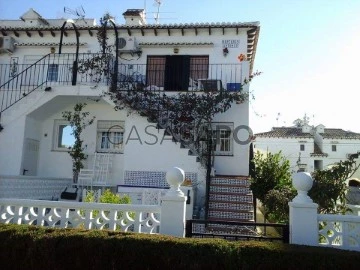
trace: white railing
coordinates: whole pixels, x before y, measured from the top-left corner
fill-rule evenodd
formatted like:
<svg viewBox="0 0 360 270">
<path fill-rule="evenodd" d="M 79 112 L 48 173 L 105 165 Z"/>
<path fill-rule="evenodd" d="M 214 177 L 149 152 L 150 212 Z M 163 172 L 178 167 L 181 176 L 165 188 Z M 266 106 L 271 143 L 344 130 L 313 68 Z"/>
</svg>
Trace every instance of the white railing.
<svg viewBox="0 0 360 270">
<path fill-rule="evenodd" d="M 161 214 L 161 207 L 156 205 L 125 205 L 97 203 L 87 203 L 56 201 L 13 199 L 0 199 L 0 222 L 5 223 L 24 224 L 65 228 L 103 229 L 126 231 L 130 231 L 142 233 L 158 233 L 160 228 L 160 221 L 156 217 Z"/>
<path fill-rule="evenodd" d="M 321 214 L 318 215 L 319 229 L 319 246 L 325 246 L 334 247 L 343 249 L 354 250 L 360 251 L 360 216 L 344 215 L 337 215 Z"/>
<path fill-rule="evenodd" d="M 307 195 L 312 186 L 313 180 L 309 173 L 299 172 L 293 176 L 293 185 L 297 191 L 297 196 L 289 203 L 290 215 L 289 221 L 290 225 L 290 244 L 296 244 L 314 246 L 322 246 L 356 251 L 360 251 L 360 223 L 359 208 L 354 206 L 350 207 L 353 210 L 352 215 L 328 214 L 318 214 L 318 204 L 314 203 L 311 198 Z"/>
</svg>

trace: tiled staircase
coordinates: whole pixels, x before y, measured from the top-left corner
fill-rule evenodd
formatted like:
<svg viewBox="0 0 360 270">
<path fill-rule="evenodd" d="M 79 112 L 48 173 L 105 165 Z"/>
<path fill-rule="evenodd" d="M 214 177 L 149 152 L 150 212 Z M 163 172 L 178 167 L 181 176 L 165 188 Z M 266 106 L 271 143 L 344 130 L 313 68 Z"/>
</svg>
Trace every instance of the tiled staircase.
<svg viewBox="0 0 360 270">
<path fill-rule="evenodd" d="M 236 222 L 254 222 L 254 217 L 253 196 L 249 186 L 250 186 L 249 177 L 245 176 L 216 176 L 211 178 L 209 200 L 208 220 L 212 220 Z M 211 231 L 218 231 L 230 233 L 240 233 L 244 234 L 251 233 L 254 228 L 246 228 L 242 226 L 218 225 L 211 225 Z"/>
</svg>

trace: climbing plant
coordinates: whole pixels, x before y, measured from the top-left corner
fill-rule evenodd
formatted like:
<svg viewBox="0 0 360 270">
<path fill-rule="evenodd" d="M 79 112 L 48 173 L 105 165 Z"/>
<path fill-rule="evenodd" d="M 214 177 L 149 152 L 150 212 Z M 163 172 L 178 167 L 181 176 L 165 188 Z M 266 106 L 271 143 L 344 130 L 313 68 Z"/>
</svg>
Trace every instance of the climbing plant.
<svg viewBox="0 0 360 270">
<path fill-rule="evenodd" d="M 75 140 L 73 145 L 69 149 L 69 155 L 71 156 L 73 165 L 72 164 L 73 176 L 73 182 L 77 183 L 79 171 L 84 167 L 83 161 L 87 158 L 84 152 L 83 141 L 81 138 L 81 134 L 85 128 L 93 123 L 95 117 L 89 117 L 90 113 L 88 112 L 84 112 L 83 110 L 87 104 L 85 103 L 76 103 L 72 111 L 66 111 L 62 112 L 62 116 L 64 120 L 68 121 L 70 126 L 72 130 L 72 134 Z"/>
</svg>

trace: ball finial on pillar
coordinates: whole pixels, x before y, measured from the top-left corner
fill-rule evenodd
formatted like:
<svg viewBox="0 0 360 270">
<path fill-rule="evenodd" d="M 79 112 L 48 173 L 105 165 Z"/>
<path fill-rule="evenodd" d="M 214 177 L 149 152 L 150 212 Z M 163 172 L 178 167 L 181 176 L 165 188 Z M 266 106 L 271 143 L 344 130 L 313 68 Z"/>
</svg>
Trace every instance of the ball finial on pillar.
<svg viewBox="0 0 360 270">
<path fill-rule="evenodd" d="M 296 189 L 298 194 L 293 200 L 293 202 L 306 203 L 311 203 L 313 202 L 311 198 L 307 194 L 310 189 L 311 189 L 313 184 L 313 180 L 309 172 L 297 172 L 293 177 L 292 183 L 295 188 Z"/>
<path fill-rule="evenodd" d="M 167 171 L 166 175 L 166 179 L 169 185 L 170 185 L 170 190 L 168 191 L 174 195 L 177 194 L 177 195 L 182 196 L 184 195 L 182 191 L 180 189 L 180 185 L 184 182 L 185 178 L 185 172 L 181 168 L 175 167 Z"/>
</svg>

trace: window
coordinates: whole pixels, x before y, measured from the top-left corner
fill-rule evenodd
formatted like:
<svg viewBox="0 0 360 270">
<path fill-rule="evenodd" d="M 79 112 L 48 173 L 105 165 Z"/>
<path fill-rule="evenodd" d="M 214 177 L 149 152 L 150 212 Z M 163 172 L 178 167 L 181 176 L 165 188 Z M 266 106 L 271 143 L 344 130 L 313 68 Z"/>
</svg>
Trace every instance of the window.
<svg viewBox="0 0 360 270">
<path fill-rule="evenodd" d="M 47 76 L 47 80 L 51 82 L 56 82 L 58 78 L 58 68 L 59 68 L 58 64 L 50 64 L 48 67 Z"/>
<path fill-rule="evenodd" d="M 215 123 L 217 124 L 213 124 L 212 128 L 213 136 L 213 150 L 215 155 L 233 155 L 233 124 L 231 123 Z"/>
<path fill-rule="evenodd" d="M 300 151 L 305 151 L 305 145 L 304 144 L 300 144 Z"/>
<path fill-rule="evenodd" d="M 166 90 L 173 90 L 178 91 L 182 90 L 195 89 L 195 82 L 199 79 L 207 79 L 209 71 L 209 56 L 199 56 L 177 55 L 171 55 L 169 56 L 148 56 L 147 63 L 147 86 L 153 86 L 162 87 Z"/>
<path fill-rule="evenodd" d="M 332 145 L 332 152 L 336 152 L 337 150 L 337 146 L 336 145 Z"/>
<path fill-rule="evenodd" d="M 55 120 L 54 127 L 53 146 L 53 150 L 60 151 L 65 151 L 74 144 L 75 140 L 74 136 L 72 134 L 72 129 L 68 122 L 69 121 L 61 120 Z"/>
<path fill-rule="evenodd" d="M 108 152 L 123 153 L 123 145 L 124 125 L 124 121 L 109 121 L 99 120 L 97 123 L 97 152 Z"/>
</svg>

